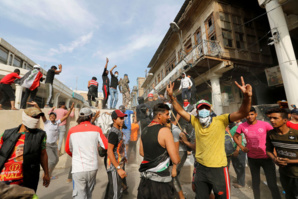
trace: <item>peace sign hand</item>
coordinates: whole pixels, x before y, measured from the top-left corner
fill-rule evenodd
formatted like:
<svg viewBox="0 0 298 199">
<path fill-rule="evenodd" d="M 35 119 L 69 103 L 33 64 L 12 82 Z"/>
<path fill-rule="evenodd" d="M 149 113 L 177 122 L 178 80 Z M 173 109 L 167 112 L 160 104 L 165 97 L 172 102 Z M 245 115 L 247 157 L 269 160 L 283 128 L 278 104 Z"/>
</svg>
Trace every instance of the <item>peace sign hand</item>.
<svg viewBox="0 0 298 199">
<path fill-rule="evenodd" d="M 237 81 L 235 81 L 236 86 L 241 90 L 243 94 L 248 96 L 249 97 L 253 96 L 252 95 L 252 86 L 249 84 L 245 84 L 244 79 L 241 75 L 241 79 L 242 85 L 239 85 Z"/>
<path fill-rule="evenodd" d="M 167 92 L 169 97 L 172 97 L 173 95 L 174 82 L 172 83 L 171 81 L 170 83 L 167 87 Z"/>
</svg>

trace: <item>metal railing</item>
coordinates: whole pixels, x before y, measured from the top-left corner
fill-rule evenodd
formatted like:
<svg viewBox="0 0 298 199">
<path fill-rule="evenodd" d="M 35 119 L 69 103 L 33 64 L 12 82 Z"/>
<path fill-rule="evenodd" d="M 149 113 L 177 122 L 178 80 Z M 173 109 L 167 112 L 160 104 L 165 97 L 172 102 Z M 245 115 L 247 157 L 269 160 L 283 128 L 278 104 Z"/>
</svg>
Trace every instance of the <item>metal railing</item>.
<svg viewBox="0 0 298 199">
<path fill-rule="evenodd" d="M 168 74 L 155 86 L 156 90 L 160 90 L 167 86 L 171 80 L 172 81 L 173 81 L 177 79 L 181 74 L 184 70 L 183 67 L 188 64 L 190 63 L 194 63 L 200 59 L 205 56 L 218 57 L 222 56 L 222 50 L 219 41 L 213 40 L 204 40 L 199 44 L 194 47 L 193 48 L 188 54 L 184 56 L 184 59 L 182 59 L 177 63 L 175 68 Z M 144 96 L 142 97 L 146 98 L 148 93 L 149 92 L 144 92 Z"/>
</svg>

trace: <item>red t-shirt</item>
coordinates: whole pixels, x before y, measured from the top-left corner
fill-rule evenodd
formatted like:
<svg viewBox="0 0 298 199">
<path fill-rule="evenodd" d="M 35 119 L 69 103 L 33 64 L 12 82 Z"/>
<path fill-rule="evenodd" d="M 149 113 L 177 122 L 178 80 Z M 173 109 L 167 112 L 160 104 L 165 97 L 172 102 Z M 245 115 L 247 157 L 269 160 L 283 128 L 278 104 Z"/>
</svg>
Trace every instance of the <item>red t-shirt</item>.
<svg viewBox="0 0 298 199">
<path fill-rule="evenodd" d="M 13 81 L 17 78 L 19 79 L 21 78 L 17 73 L 13 72 L 14 73 L 11 73 L 3 77 L 3 78 L 0 82 L 0 83 L 4 84 L 8 84 L 10 85 L 15 82 Z"/>
<path fill-rule="evenodd" d="M 10 182 L 10 184 L 22 184 L 23 182 L 23 155 L 25 136 L 25 132 L 22 132 L 22 134 L 19 138 L 14 148 L 14 150 L 12 154 L 5 164 L 0 174 L 0 181 L 3 181 Z M 0 148 L 2 147 L 3 141 L 2 137 L 1 136 L 0 144 Z"/>
<path fill-rule="evenodd" d="M 298 130 L 298 123 L 296 124 L 290 121 L 288 121 L 287 124 L 288 127 L 293 129 Z"/>
</svg>

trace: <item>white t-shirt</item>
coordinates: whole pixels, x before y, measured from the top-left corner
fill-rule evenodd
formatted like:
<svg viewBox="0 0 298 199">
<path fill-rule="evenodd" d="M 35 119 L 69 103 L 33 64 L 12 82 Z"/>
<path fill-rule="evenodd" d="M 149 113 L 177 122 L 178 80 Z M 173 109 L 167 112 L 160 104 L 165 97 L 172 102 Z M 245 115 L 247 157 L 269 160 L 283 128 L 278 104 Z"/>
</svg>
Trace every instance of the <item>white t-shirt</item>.
<svg viewBox="0 0 298 199">
<path fill-rule="evenodd" d="M 189 79 L 191 78 L 186 77 L 181 79 L 181 83 L 179 89 L 180 90 L 184 88 L 187 88 L 192 86 L 193 84 L 191 80 Z"/>
<path fill-rule="evenodd" d="M 46 132 L 47 136 L 47 143 L 53 144 L 51 143 L 57 142 L 59 134 L 59 125 L 61 122 L 62 121 L 58 120 L 53 123 L 49 120 L 48 119 L 45 123 L 44 121 L 44 131 Z"/>
</svg>

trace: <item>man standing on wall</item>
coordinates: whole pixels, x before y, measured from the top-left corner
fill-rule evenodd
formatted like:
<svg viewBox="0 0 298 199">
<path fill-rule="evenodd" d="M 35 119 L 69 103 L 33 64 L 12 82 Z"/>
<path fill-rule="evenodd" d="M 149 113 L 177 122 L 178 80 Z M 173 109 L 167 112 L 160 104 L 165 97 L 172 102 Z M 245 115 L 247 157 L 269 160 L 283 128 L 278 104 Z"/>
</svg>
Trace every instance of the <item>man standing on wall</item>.
<svg viewBox="0 0 298 199">
<path fill-rule="evenodd" d="M 179 91 L 182 90 L 182 99 L 188 99 L 188 101 L 190 100 L 191 96 L 191 88 L 193 85 L 192 80 L 191 82 L 190 77 L 189 79 L 183 71 L 182 76 L 181 82 L 180 84 Z"/>
<path fill-rule="evenodd" d="M 13 90 L 11 86 L 12 82 L 13 84 L 16 78 L 18 79 L 22 78 L 18 75 L 20 74 L 20 70 L 19 69 L 15 69 L 14 72 L 7 75 L 2 78 L 0 82 L 0 91 L 2 94 L 2 98 L 0 101 L 0 110 L 2 110 L 2 106 L 3 104 L 7 99 L 8 98 L 10 99 L 11 109 L 12 110 L 17 110 L 15 107 L 15 95 Z"/>
<path fill-rule="evenodd" d="M 118 101 L 118 95 L 117 88 L 119 83 L 118 82 L 118 71 L 114 71 L 116 72 L 113 74 L 113 70 L 118 66 L 116 64 L 110 71 L 111 77 L 110 92 L 111 96 L 110 103 L 110 109 L 115 109 Z"/>
<path fill-rule="evenodd" d="M 129 75 L 125 74 L 123 79 L 121 81 L 119 87 L 120 92 L 122 93 L 123 99 L 123 104 L 125 107 L 126 109 L 128 105 L 129 105 L 130 99 L 130 94 L 129 81 L 128 76 Z"/>
<path fill-rule="evenodd" d="M 54 93 L 53 83 L 55 75 L 57 74 L 57 75 L 61 73 L 62 71 L 62 66 L 63 65 L 59 64 L 59 69 L 58 71 L 56 66 L 52 66 L 48 71 L 46 77 L 45 84 L 46 92 L 46 96 L 47 96 L 45 108 L 49 107 L 53 97 Z"/>
<path fill-rule="evenodd" d="M 40 87 L 40 82 L 44 80 L 43 75 L 40 71 L 40 65 L 34 65 L 32 70 L 26 73 L 18 82 L 18 83 L 21 86 L 26 88 L 25 93 L 22 99 L 21 103 L 21 107 L 22 109 L 26 108 L 26 103 L 29 96 L 30 96 L 29 102 L 34 101 L 38 90 L 39 85 Z"/>
<path fill-rule="evenodd" d="M 98 96 L 98 82 L 96 81 L 97 79 L 96 77 L 92 77 L 92 80 L 88 81 L 88 98 L 89 106 L 92 107 L 90 106 L 94 106 L 96 105 L 92 105 L 92 101 L 93 102 L 95 103 L 96 99 Z"/>
<path fill-rule="evenodd" d="M 110 83 L 108 75 L 109 71 L 107 69 L 108 64 L 109 60 L 110 59 L 106 58 L 106 62 L 104 70 L 102 76 L 103 85 L 102 86 L 104 97 L 103 103 L 102 105 L 103 107 L 101 108 L 106 109 L 107 107 L 107 105 L 109 93 L 109 85 Z"/>
</svg>

